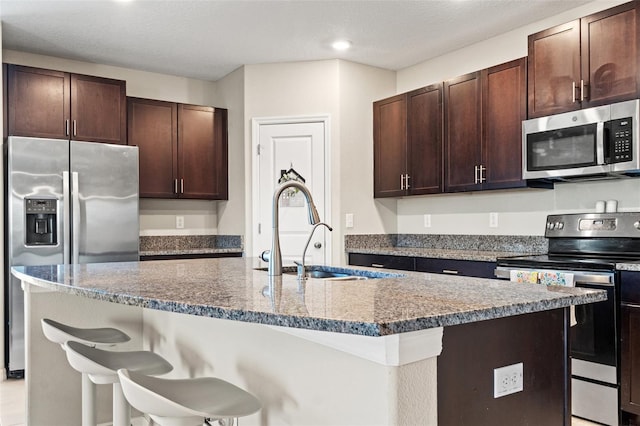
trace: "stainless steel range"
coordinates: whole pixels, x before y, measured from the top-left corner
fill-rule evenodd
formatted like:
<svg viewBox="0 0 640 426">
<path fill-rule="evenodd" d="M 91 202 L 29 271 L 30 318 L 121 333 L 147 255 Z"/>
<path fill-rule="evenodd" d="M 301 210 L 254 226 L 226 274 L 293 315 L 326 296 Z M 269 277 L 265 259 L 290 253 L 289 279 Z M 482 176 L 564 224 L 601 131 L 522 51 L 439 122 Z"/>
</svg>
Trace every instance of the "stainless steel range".
<svg viewBox="0 0 640 426">
<path fill-rule="evenodd" d="M 532 282 L 542 282 L 550 276 L 567 281 L 571 286 L 607 290 L 609 300 L 593 304 L 576 306 L 570 330 L 571 381 L 572 395 L 572 415 L 612 426 L 620 425 L 620 366 L 620 278 L 616 268 L 617 263 L 640 260 L 640 212 L 598 213 L 555 215 L 548 216 L 545 233 L 549 243 L 549 254 L 500 258 L 497 263 L 496 276 L 500 278 L 512 279 L 517 276 Z"/>
</svg>

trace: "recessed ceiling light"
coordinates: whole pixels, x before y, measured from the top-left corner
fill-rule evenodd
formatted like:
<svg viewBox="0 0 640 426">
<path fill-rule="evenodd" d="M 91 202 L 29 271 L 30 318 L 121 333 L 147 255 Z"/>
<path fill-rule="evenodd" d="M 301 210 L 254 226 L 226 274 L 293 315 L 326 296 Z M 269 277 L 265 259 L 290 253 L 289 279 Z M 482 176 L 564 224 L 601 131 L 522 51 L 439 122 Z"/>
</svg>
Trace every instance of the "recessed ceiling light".
<svg viewBox="0 0 640 426">
<path fill-rule="evenodd" d="M 346 50 L 350 48 L 352 44 L 350 41 L 346 40 L 338 40 L 332 43 L 332 45 L 333 49 L 337 50 L 342 51 Z"/>
</svg>

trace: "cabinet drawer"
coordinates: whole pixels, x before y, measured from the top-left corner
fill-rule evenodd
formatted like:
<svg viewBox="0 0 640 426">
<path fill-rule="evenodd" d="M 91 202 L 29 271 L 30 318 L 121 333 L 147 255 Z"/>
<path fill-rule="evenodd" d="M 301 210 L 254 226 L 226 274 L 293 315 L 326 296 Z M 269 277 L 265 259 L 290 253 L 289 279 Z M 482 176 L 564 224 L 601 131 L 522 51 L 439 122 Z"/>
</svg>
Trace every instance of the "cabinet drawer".
<svg viewBox="0 0 640 426">
<path fill-rule="evenodd" d="M 414 257 L 367 254 L 349 253 L 349 264 L 357 266 L 371 267 L 402 270 L 415 271 L 416 269 Z"/>
<path fill-rule="evenodd" d="M 416 270 L 420 272 L 425 272 L 445 274 L 486 278 L 495 278 L 494 271 L 496 267 L 496 262 L 473 261 L 429 258 L 416 258 Z"/>
</svg>

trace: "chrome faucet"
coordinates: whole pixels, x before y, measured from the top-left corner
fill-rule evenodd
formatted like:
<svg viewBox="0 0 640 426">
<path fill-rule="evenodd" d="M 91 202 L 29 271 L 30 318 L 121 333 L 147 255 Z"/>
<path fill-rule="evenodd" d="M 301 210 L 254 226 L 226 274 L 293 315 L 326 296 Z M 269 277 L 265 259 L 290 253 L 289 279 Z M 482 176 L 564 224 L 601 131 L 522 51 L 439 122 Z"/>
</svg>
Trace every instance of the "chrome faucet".
<svg viewBox="0 0 640 426">
<path fill-rule="evenodd" d="M 312 226 L 318 224 L 320 221 L 319 215 L 313 201 L 313 199 L 307 187 L 300 182 L 291 180 L 285 182 L 276 188 L 273 196 L 272 213 L 272 244 L 270 252 L 268 256 L 268 272 L 270 276 L 278 276 L 282 275 L 282 261 L 279 238 L 279 199 L 282 193 L 288 188 L 297 188 L 303 193 L 306 199 L 308 207 L 309 222 Z"/>
<path fill-rule="evenodd" d="M 306 279 L 305 261 L 306 257 L 306 252 L 313 235 L 316 229 L 320 226 L 325 226 L 329 231 L 333 230 L 331 226 L 323 222 L 319 222 L 313 226 L 303 251 L 301 263 L 295 262 L 297 266 L 297 276 L 298 280 Z"/>
</svg>

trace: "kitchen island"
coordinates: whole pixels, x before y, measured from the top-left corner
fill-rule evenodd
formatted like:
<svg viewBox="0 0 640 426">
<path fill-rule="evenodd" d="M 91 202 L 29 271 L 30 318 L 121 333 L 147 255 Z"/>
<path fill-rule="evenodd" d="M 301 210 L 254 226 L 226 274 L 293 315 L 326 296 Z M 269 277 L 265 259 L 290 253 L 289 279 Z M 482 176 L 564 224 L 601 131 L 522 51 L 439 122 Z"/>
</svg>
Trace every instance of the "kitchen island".
<svg viewBox="0 0 640 426">
<path fill-rule="evenodd" d="M 79 416 L 79 401 L 79 378 L 67 365 L 62 351 L 42 337 L 39 320 L 48 317 L 77 326 L 117 326 L 134 337 L 124 348 L 147 348 L 163 355 L 176 367 L 168 377 L 215 375 L 233 382 L 255 394 L 264 403 L 261 412 L 244 420 L 242 424 L 352 424 L 422 424 L 426 425 L 445 424 L 438 393 L 452 393 L 438 382 L 438 357 L 446 352 L 448 343 L 460 346 L 459 334 L 468 340 L 468 352 L 482 354 L 484 344 L 495 337 L 506 342 L 514 331 L 501 325 L 515 318 L 532 325 L 545 324 L 554 336 L 532 336 L 524 340 L 554 341 L 553 358 L 544 361 L 566 366 L 566 337 L 570 306 L 605 300 L 606 293 L 581 289 L 517 284 L 503 281 L 408 272 L 384 277 L 380 272 L 357 267 L 358 274 L 372 277 L 365 280 L 332 280 L 310 279 L 300 283 L 293 274 L 270 278 L 256 258 L 228 258 L 57 266 L 18 267 L 13 270 L 25 287 L 27 362 L 27 420 L 29 424 L 77 424 Z M 517 404 L 528 404 L 521 396 L 531 394 L 533 400 L 541 400 L 538 387 L 528 384 L 528 377 L 544 382 L 543 371 L 524 362 L 525 387 Z M 108 390 L 101 396 L 99 417 L 109 419 Z M 466 328 L 479 326 L 484 341 L 475 341 Z M 517 348 L 504 348 L 503 353 L 517 353 Z M 483 323 L 496 332 L 484 334 Z M 493 388 L 477 391 L 493 395 Z M 495 400 L 505 404 L 510 395 Z M 566 368 L 557 370 L 566 378 Z M 528 352 L 543 351 L 532 346 Z M 456 331 L 448 338 L 448 329 Z M 567 386 L 555 386 L 564 392 Z M 493 376 L 492 368 L 484 374 Z"/>
</svg>

